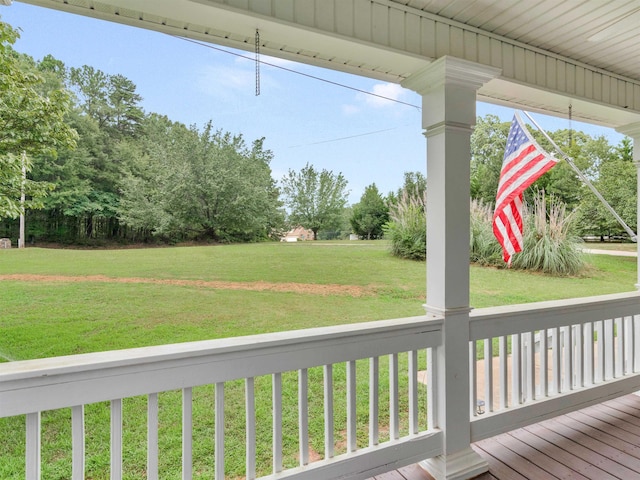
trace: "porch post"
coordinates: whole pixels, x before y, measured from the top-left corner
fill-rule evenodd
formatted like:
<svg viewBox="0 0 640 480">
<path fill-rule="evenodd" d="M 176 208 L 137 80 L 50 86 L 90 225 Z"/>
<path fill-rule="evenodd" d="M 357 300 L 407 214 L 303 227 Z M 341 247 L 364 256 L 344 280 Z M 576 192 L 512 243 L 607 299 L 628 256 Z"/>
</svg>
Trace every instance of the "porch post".
<svg viewBox="0 0 640 480">
<path fill-rule="evenodd" d="M 444 432 L 444 455 L 424 461 L 422 466 L 438 480 L 469 479 L 487 471 L 487 463 L 470 448 L 469 301 L 470 136 L 476 121 L 476 92 L 485 83 L 499 74 L 500 70 L 449 57 L 443 57 L 412 75 L 402 85 L 422 94 L 422 118 L 427 144 L 427 315 L 445 316 L 443 345 L 435 354 L 437 359 L 436 388 L 437 402 L 435 416 L 437 426 Z"/>
<path fill-rule="evenodd" d="M 637 223 L 635 232 L 638 236 L 638 229 L 640 229 L 640 122 L 637 122 L 615 129 L 619 132 L 631 138 L 633 142 L 633 160 L 637 170 L 637 196 L 636 200 L 637 208 Z M 637 282 L 634 286 L 640 290 L 640 244 L 636 241 L 638 255 L 637 264 Z"/>
</svg>

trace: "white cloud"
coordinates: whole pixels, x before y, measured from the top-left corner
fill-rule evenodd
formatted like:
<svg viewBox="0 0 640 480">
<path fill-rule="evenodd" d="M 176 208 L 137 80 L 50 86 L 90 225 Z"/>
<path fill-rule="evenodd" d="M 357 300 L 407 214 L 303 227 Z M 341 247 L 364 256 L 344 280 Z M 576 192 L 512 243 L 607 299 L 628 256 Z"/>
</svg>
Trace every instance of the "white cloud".
<svg viewBox="0 0 640 480">
<path fill-rule="evenodd" d="M 359 94 L 359 95 L 367 105 L 376 108 L 386 108 L 397 105 L 393 100 L 400 100 L 405 96 L 406 92 L 400 85 L 392 83 L 384 83 L 380 84 L 375 84 L 372 89 L 372 95 Z"/>
<path fill-rule="evenodd" d="M 196 80 L 198 89 L 205 94 L 217 98 L 227 100 L 234 98 L 239 95 L 251 96 L 254 95 L 256 84 L 256 74 L 254 64 L 247 61 L 248 62 L 236 62 L 230 66 L 214 65 L 205 66 L 201 68 Z M 263 71 L 260 77 L 260 83 L 263 88 L 275 89 L 279 89 L 279 84 L 275 78 Z"/>
<path fill-rule="evenodd" d="M 344 114 L 350 116 L 350 115 L 354 115 L 360 112 L 361 108 L 353 104 L 343 104 L 341 108 L 342 108 L 343 115 Z"/>
<path fill-rule="evenodd" d="M 241 91 L 248 91 L 254 88 L 255 80 L 255 73 L 241 68 L 234 68 L 223 66 L 206 66 L 201 71 L 197 78 L 197 84 L 199 89 L 206 94 L 217 97 L 228 98 Z"/>
</svg>

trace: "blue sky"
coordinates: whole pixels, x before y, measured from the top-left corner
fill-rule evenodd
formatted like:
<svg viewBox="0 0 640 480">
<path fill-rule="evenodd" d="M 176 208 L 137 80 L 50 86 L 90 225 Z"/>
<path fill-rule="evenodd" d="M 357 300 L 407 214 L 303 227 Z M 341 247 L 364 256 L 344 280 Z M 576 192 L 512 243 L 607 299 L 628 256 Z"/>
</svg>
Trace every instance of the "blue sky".
<svg viewBox="0 0 640 480">
<path fill-rule="evenodd" d="M 357 202 L 368 184 L 375 183 L 383 194 L 397 190 L 402 184 L 404 171 L 425 171 L 426 145 L 420 124 L 421 116 L 418 108 L 384 100 L 355 91 L 265 65 L 261 67 L 261 95 L 255 97 L 255 65 L 252 61 L 168 35 L 15 2 L 10 7 L 0 7 L 0 19 L 21 30 L 21 37 L 14 47 L 38 60 L 50 53 L 69 67 L 92 66 L 109 74 L 122 74 L 135 83 L 145 111 L 164 114 L 173 120 L 201 127 L 210 119 L 216 128 L 242 135 L 248 143 L 259 137 L 266 137 L 266 147 L 274 153 L 272 164 L 273 177 L 279 181 L 289 169 L 298 170 L 308 162 L 318 168 L 342 173 L 349 182 L 350 203 Z M 364 91 L 376 93 L 418 106 L 422 103 L 418 95 L 393 84 L 262 56 L 264 61 Z M 573 127 L 594 135 L 605 134 L 611 143 L 617 143 L 623 137 L 610 129 L 573 122 Z M 480 117 L 492 112 L 508 122 L 514 110 L 478 102 L 477 113 Z M 570 127 L 568 120 L 535 115 L 542 128 L 553 130 Z M 252 58 L 253 54 L 214 46 Z"/>
</svg>

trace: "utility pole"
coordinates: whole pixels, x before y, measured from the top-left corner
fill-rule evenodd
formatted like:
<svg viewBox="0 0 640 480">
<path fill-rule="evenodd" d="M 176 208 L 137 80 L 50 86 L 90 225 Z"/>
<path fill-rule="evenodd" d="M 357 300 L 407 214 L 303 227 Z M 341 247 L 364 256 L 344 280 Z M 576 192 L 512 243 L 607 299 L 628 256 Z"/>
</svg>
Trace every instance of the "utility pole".
<svg viewBox="0 0 640 480">
<path fill-rule="evenodd" d="M 26 175 L 26 152 L 23 151 L 22 158 L 22 174 L 21 195 L 20 218 L 20 229 L 18 243 L 18 248 L 25 248 L 25 197 Z"/>
</svg>

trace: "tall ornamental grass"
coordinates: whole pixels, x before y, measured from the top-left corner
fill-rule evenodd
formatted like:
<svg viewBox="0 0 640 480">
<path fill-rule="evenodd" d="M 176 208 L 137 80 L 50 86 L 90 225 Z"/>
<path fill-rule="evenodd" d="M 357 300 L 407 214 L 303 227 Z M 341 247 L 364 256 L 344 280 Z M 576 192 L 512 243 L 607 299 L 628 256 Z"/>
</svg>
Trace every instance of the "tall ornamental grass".
<svg viewBox="0 0 640 480">
<path fill-rule="evenodd" d="M 479 265 L 486 266 L 492 265 L 497 266 L 504 263 L 502 259 L 502 250 L 492 231 L 493 211 L 491 205 L 480 200 L 472 199 L 470 206 L 470 261 Z"/>
<path fill-rule="evenodd" d="M 426 260 L 426 224 L 425 207 L 426 199 L 420 195 L 403 190 L 402 194 L 395 203 L 391 205 L 389 215 L 390 221 L 383 226 L 384 235 L 390 242 L 391 253 L 397 257 L 415 260 Z"/>
<path fill-rule="evenodd" d="M 579 274 L 584 268 L 585 264 L 580 246 L 582 241 L 576 234 L 576 217 L 573 212 L 567 213 L 565 204 L 552 196 L 549 201 L 542 190 L 534 197 L 533 208 L 526 207 L 524 219 L 524 228 L 523 247 L 522 251 L 512 257 L 512 268 L 524 269 L 559 276 L 570 276 Z"/>
<path fill-rule="evenodd" d="M 554 197 L 547 198 L 542 190 L 534 196 L 533 205 L 525 205 L 523 216 L 524 231 L 523 236 L 523 250 L 512 257 L 511 268 L 539 272 L 556 276 L 571 276 L 579 274 L 586 267 L 580 246 L 582 241 L 576 234 L 576 217 L 573 212 L 567 213 L 565 204 Z M 390 207 L 390 222 L 384 226 L 385 237 L 389 240 L 392 254 L 398 257 L 423 261 L 426 257 L 426 220 L 424 198 L 409 194 L 405 191 L 395 204 Z M 479 265 L 501 267 L 506 266 L 502 258 L 502 250 L 493 233 L 493 208 L 480 200 L 472 200 L 470 206 L 470 261 Z"/>
</svg>

